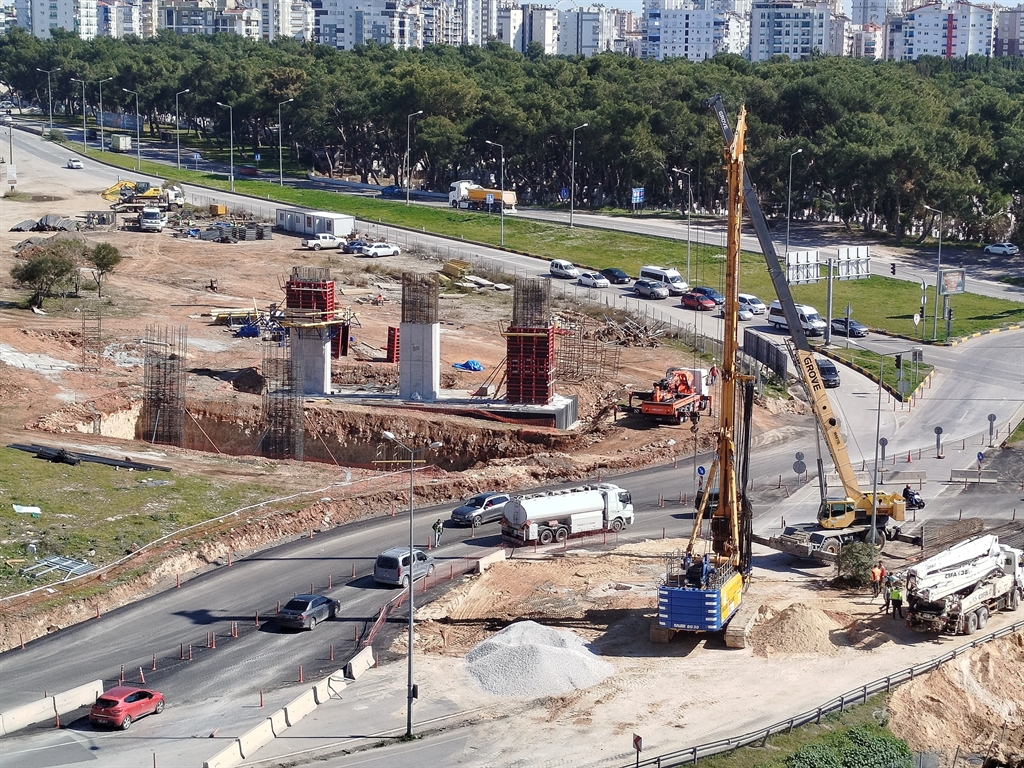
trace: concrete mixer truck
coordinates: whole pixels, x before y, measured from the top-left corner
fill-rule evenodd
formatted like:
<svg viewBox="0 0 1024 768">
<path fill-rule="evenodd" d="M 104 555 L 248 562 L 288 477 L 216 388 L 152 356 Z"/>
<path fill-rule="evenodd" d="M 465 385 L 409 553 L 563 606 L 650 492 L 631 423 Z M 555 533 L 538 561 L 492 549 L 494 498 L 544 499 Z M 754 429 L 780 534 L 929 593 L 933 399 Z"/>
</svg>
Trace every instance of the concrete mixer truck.
<svg viewBox="0 0 1024 768">
<path fill-rule="evenodd" d="M 561 542 L 572 536 L 603 531 L 617 532 L 635 521 L 630 492 L 612 484 L 593 484 L 567 489 L 516 496 L 505 505 L 501 522 L 503 541 L 507 544 L 514 546 L 535 542 L 546 544 L 556 541 Z"/>
</svg>

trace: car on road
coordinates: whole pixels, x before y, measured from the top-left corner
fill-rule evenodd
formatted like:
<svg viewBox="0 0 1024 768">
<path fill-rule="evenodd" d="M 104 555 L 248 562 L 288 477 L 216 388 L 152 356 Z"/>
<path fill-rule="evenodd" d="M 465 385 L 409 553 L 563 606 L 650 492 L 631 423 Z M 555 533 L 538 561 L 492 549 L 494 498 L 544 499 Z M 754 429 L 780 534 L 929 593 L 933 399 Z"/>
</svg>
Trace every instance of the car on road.
<svg viewBox="0 0 1024 768">
<path fill-rule="evenodd" d="M 119 685 L 103 693 L 94 703 L 89 714 L 89 722 L 94 725 L 105 725 L 127 731 L 135 720 L 149 714 L 160 714 L 165 708 L 165 697 L 157 690 L 126 685 Z"/>
<path fill-rule="evenodd" d="M 470 525 L 475 528 L 485 523 L 501 520 L 504 508 L 510 497 L 506 493 L 486 492 L 475 495 L 453 510 L 451 514 L 451 521 L 458 525 Z"/>
<path fill-rule="evenodd" d="M 603 276 L 598 273 L 591 273 L 585 272 L 580 274 L 580 276 L 577 281 L 580 286 L 594 288 L 606 288 L 610 286 L 610 282 Z"/>
<path fill-rule="evenodd" d="M 347 241 L 340 247 L 344 254 L 354 254 L 361 253 L 363 248 L 371 244 L 369 241 L 361 238 Z"/>
<path fill-rule="evenodd" d="M 278 611 L 276 618 L 277 624 L 282 627 L 313 630 L 317 624 L 334 618 L 340 606 L 339 602 L 324 595 L 312 594 L 302 594 L 294 597 Z"/>
<path fill-rule="evenodd" d="M 553 277 L 568 279 L 577 279 L 580 275 L 578 268 L 568 261 L 560 259 L 555 259 L 550 262 L 549 271 Z"/>
<path fill-rule="evenodd" d="M 0 101 L 0 109 L 16 109 L 17 105 L 13 102 L 9 100 Z"/>
<path fill-rule="evenodd" d="M 616 285 L 619 284 L 628 284 L 631 282 L 631 278 L 621 269 L 612 267 L 600 270 L 600 274 L 606 278 L 610 284 Z"/>
<path fill-rule="evenodd" d="M 682 294 L 681 299 L 681 306 L 687 308 L 699 311 L 713 311 L 716 307 L 716 303 L 710 298 L 694 291 Z"/>
<path fill-rule="evenodd" d="M 397 586 L 408 587 L 410 582 L 434 573 L 434 557 L 418 549 L 412 549 L 414 562 L 410 568 L 410 551 L 408 547 L 395 547 L 380 554 L 375 561 L 373 578 L 376 583 Z"/>
<path fill-rule="evenodd" d="M 667 286 L 660 282 L 653 280 L 642 279 L 636 281 L 633 286 L 633 290 L 637 295 L 653 299 L 663 299 L 668 298 L 670 292 Z"/>
<path fill-rule="evenodd" d="M 698 286 L 691 289 L 690 293 L 698 294 L 706 297 L 713 301 L 716 306 L 724 305 L 725 299 L 718 291 L 709 287 Z"/>
<path fill-rule="evenodd" d="M 83 165 L 80 159 L 76 158 L 70 158 L 67 162 L 67 169 L 82 169 Z"/>
<path fill-rule="evenodd" d="M 380 196 L 390 198 L 404 198 L 406 193 L 405 188 L 395 185 L 384 186 L 380 191 Z"/>
<path fill-rule="evenodd" d="M 738 319 L 741 321 L 748 321 L 753 319 L 754 315 L 750 310 L 740 307 L 737 312 Z M 722 314 L 724 317 L 724 309 Z"/>
<path fill-rule="evenodd" d="M 379 242 L 365 245 L 359 253 L 365 256 L 374 258 L 388 256 L 395 256 L 400 254 L 401 250 L 399 246 L 392 244 Z"/>
<path fill-rule="evenodd" d="M 840 335 L 859 338 L 868 336 L 869 331 L 869 327 L 851 318 L 837 318 L 832 320 L 831 327 L 832 332 Z"/>
<path fill-rule="evenodd" d="M 1019 252 L 1019 248 L 1012 243 L 1006 242 L 986 245 L 984 249 L 984 253 L 998 255 L 1017 255 Z"/>
<path fill-rule="evenodd" d="M 840 375 L 837 367 L 832 360 L 824 358 L 815 358 L 824 388 L 835 388 L 840 386 Z"/>
<path fill-rule="evenodd" d="M 762 315 L 767 313 L 767 307 L 756 295 L 741 293 L 738 296 L 738 305 L 740 311 L 747 310 L 753 315 Z"/>
<path fill-rule="evenodd" d="M 236 174 L 241 176 L 254 177 L 259 176 L 259 170 L 257 166 L 253 165 L 239 165 L 236 170 Z"/>
</svg>

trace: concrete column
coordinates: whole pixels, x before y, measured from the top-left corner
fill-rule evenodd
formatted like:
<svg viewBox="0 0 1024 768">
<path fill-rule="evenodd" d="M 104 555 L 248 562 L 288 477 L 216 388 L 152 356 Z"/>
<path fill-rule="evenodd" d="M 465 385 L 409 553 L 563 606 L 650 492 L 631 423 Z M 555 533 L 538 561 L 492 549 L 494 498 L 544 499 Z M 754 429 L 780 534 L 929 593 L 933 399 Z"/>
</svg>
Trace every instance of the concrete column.
<svg viewBox="0 0 1024 768">
<path fill-rule="evenodd" d="M 400 396 L 404 399 L 416 399 L 414 395 L 425 401 L 435 401 L 440 391 L 440 328 L 438 323 L 426 325 L 402 322 L 400 326 Z"/>
<path fill-rule="evenodd" d="M 320 328 L 291 328 L 291 352 L 293 361 L 300 363 L 301 381 L 294 382 L 296 389 L 305 395 L 322 395 L 331 393 L 331 373 L 330 340 L 326 327 Z"/>
</svg>

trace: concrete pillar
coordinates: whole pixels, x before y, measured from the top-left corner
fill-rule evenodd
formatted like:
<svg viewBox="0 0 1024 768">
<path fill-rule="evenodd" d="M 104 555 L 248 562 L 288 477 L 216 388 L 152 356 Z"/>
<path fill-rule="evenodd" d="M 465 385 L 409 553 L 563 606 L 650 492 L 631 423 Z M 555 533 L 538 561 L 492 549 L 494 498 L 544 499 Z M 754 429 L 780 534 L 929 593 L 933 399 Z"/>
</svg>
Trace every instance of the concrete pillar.
<svg viewBox="0 0 1024 768">
<path fill-rule="evenodd" d="M 301 373 L 301 380 L 293 384 L 297 390 L 306 395 L 322 395 L 331 393 L 331 373 L 330 340 L 328 330 L 326 326 L 318 328 L 291 328 L 291 352 L 293 361 L 300 364 L 298 369 Z"/>
<path fill-rule="evenodd" d="M 425 401 L 435 401 L 440 391 L 440 328 L 438 323 L 428 324 L 403 323 L 400 326 L 401 349 L 399 362 L 400 370 L 400 395 L 404 400 L 415 399 L 414 395 Z"/>
</svg>

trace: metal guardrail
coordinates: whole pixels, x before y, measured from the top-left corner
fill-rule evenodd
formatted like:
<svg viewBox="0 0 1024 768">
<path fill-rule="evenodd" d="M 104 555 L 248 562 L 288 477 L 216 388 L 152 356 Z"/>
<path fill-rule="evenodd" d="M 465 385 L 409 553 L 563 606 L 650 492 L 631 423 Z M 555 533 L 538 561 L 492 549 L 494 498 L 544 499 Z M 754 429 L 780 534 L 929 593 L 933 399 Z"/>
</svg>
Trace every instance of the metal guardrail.
<svg viewBox="0 0 1024 768">
<path fill-rule="evenodd" d="M 638 768 L 642 767 L 665 768 L 695 763 L 699 759 L 729 752 L 745 746 L 765 746 L 769 737 L 779 733 L 790 732 L 795 728 L 812 723 L 820 723 L 822 716 L 837 710 L 843 712 L 846 706 L 863 703 L 876 694 L 889 691 L 895 686 L 912 680 L 990 641 L 1024 630 L 1024 621 L 1019 621 L 1009 626 L 1004 627 L 956 648 L 928 661 L 866 684 L 832 699 L 815 708 L 761 729 L 733 737 L 686 748 L 654 757 L 624 764 L 623 768 Z"/>
</svg>

